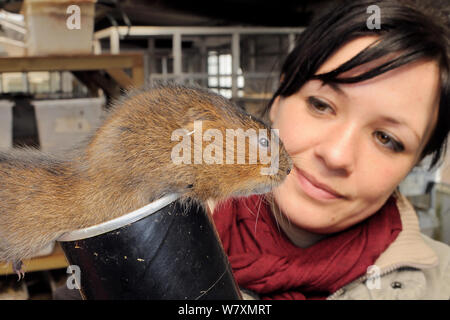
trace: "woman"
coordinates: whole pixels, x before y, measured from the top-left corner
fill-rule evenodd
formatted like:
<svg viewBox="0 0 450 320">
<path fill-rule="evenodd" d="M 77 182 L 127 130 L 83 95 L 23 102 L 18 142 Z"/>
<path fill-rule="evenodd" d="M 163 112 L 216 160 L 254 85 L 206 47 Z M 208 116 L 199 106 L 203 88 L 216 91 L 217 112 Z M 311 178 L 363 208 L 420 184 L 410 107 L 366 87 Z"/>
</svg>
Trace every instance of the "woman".
<svg viewBox="0 0 450 320">
<path fill-rule="evenodd" d="M 352 1 L 336 8 L 317 20 L 299 37 L 297 45 L 287 58 L 282 68 L 279 87 L 266 110 L 273 127 L 278 129 L 280 137 L 293 160 L 294 168 L 285 181 L 270 195 L 231 200 L 216 207 L 213 217 L 238 283 L 247 298 L 286 299 L 450 299 L 450 247 L 420 234 L 417 216 L 408 202 L 397 190 L 398 183 L 426 156 L 430 156 L 435 167 L 444 152 L 446 139 L 450 128 L 450 42 L 448 24 L 444 16 L 433 15 L 406 1 Z M 369 5 L 376 5 L 381 17 L 379 28 L 369 28 L 367 22 L 373 13 L 367 13 Z"/>
</svg>

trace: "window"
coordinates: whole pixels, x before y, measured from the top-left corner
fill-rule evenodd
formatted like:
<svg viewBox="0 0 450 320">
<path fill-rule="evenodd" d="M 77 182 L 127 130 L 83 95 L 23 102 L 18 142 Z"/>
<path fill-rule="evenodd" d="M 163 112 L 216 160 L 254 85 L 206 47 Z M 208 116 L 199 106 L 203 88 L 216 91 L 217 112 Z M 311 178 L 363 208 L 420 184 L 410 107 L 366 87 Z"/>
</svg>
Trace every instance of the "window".
<svg viewBox="0 0 450 320">
<path fill-rule="evenodd" d="M 214 91 L 228 98 L 232 98 L 232 58 L 231 54 L 225 53 L 223 54 L 216 51 L 209 51 L 208 56 L 208 66 L 207 70 L 208 74 L 208 87 Z M 244 80 L 243 73 L 241 68 L 238 69 L 237 83 L 238 93 L 238 97 L 243 97 Z"/>
</svg>

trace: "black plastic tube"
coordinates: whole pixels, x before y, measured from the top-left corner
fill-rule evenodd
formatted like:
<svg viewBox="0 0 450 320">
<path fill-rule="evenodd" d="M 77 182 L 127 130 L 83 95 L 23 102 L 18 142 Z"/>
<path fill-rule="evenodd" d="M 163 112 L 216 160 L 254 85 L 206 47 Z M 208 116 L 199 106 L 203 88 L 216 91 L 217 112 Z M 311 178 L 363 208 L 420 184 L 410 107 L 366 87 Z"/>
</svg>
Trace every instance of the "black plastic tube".
<svg viewBox="0 0 450 320">
<path fill-rule="evenodd" d="M 80 290 L 84 299 L 165 299 L 169 300 L 220 299 L 242 299 L 234 278 L 226 255 L 223 249 L 211 218 L 204 209 L 196 205 L 185 206 L 172 194 L 136 211 L 105 223 L 69 233 L 59 239 L 68 261 L 72 265 L 78 265 L 80 272 Z"/>
</svg>

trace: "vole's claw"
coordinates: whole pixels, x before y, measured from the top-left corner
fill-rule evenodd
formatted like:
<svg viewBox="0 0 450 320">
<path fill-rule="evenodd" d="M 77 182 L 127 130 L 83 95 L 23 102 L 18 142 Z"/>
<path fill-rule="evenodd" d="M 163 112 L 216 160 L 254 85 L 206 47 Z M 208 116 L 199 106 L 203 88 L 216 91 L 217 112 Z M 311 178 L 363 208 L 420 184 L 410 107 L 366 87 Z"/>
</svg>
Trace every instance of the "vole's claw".
<svg viewBox="0 0 450 320">
<path fill-rule="evenodd" d="M 14 262 L 12 264 L 13 271 L 18 275 L 18 282 L 22 279 L 24 278 L 25 274 L 22 267 L 23 267 L 23 264 L 21 260 Z"/>
<path fill-rule="evenodd" d="M 25 274 L 26 273 L 22 270 L 17 270 L 19 271 L 16 271 L 17 276 L 18 274 L 18 278 L 17 282 L 18 282 L 24 278 Z"/>
</svg>

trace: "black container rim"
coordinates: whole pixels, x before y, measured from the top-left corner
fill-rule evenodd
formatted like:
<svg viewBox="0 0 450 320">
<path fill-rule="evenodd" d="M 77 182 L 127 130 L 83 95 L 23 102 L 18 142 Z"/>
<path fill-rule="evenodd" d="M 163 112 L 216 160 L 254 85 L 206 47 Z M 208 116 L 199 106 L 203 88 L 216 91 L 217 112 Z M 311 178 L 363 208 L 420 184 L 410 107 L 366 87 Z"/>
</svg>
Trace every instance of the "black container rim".
<svg viewBox="0 0 450 320">
<path fill-rule="evenodd" d="M 180 196 L 177 194 L 169 194 L 134 211 L 111 220 L 92 226 L 85 228 L 72 231 L 65 233 L 57 239 L 57 241 L 64 242 L 75 241 L 93 237 L 118 229 L 148 216 L 158 211 L 171 203 L 176 201 Z"/>
</svg>

